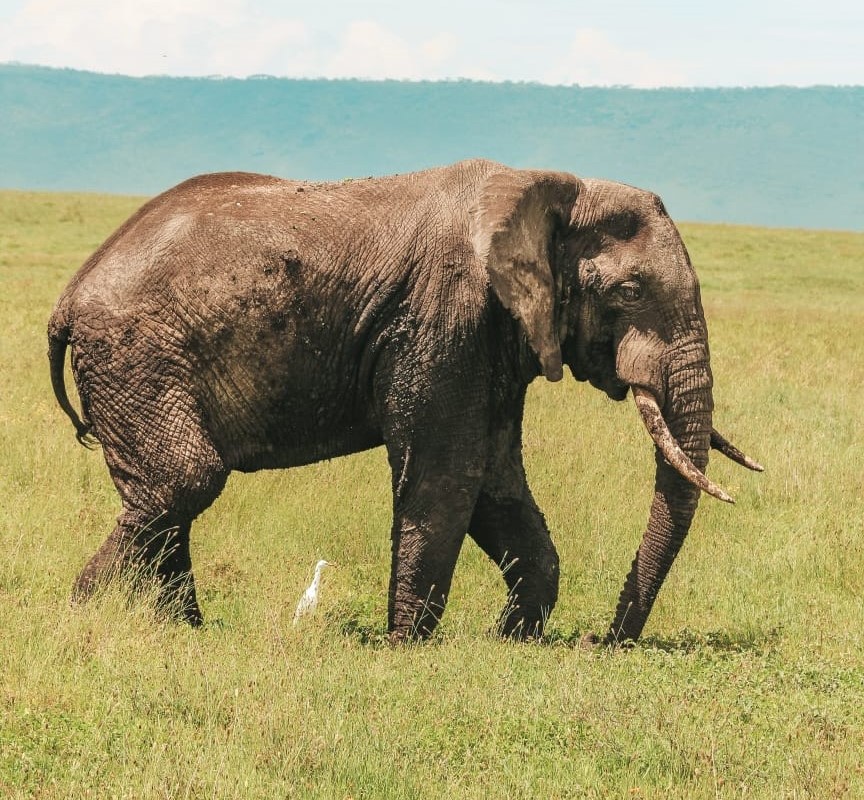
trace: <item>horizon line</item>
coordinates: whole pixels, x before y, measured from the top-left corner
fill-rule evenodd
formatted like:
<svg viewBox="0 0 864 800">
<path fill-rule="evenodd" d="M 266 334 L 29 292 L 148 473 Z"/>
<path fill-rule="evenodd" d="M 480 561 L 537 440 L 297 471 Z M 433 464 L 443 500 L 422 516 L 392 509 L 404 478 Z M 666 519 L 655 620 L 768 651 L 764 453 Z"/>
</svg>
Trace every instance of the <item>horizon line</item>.
<svg viewBox="0 0 864 800">
<path fill-rule="evenodd" d="M 294 76 L 257 73 L 244 76 L 213 74 L 203 75 L 180 75 L 164 73 L 151 73 L 140 75 L 118 72 L 110 72 L 70 66 L 57 66 L 12 60 L 0 62 L 0 67 L 12 67 L 76 73 L 112 78 L 125 78 L 131 80 L 176 80 L 226 82 L 264 81 L 327 82 L 438 84 L 458 84 L 463 83 L 493 86 L 519 86 L 556 89 L 622 90 L 648 92 L 672 90 L 684 91 L 753 90 L 780 89 L 795 90 L 830 89 L 864 89 L 864 84 L 830 84 L 818 83 L 802 85 L 798 84 L 732 84 L 637 86 L 625 83 L 613 84 L 548 83 L 537 80 L 507 79 L 496 80 L 454 76 L 438 78 L 379 78 L 352 76 Z"/>
</svg>

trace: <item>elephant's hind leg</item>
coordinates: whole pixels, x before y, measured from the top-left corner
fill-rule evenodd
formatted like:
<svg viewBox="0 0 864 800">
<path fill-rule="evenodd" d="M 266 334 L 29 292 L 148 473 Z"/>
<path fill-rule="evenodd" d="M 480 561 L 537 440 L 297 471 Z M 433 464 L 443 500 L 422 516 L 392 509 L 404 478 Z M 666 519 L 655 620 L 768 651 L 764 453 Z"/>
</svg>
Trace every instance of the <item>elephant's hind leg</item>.
<svg viewBox="0 0 864 800">
<path fill-rule="evenodd" d="M 557 600 L 559 577 L 559 563 L 558 556 L 542 514 L 537 507 L 525 483 L 523 491 L 517 495 L 508 497 L 490 493 L 487 488 L 480 492 L 469 527 L 469 533 L 481 548 L 501 569 L 508 589 L 508 600 L 499 620 L 498 629 L 503 636 L 518 638 L 533 638 L 541 636 L 545 623 Z"/>
<path fill-rule="evenodd" d="M 175 522 L 167 513 L 146 518 L 139 512 L 125 510 L 118 518 L 115 528 L 99 549 L 91 558 L 78 576 L 73 591 L 73 601 L 86 600 L 100 587 L 112 579 L 123 576 L 138 584 L 149 579 L 156 579 L 159 589 L 159 603 L 167 612 L 195 625 L 201 624 L 202 616 L 197 603 L 189 546 L 191 521 Z"/>
<path fill-rule="evenodd" d="M 77 577 L 72 598 L 83 599 L 91 595 L 97 587 L 121 574 L 130 577 L 133 583 L 144 579 L 156 579 L 159 591 L 159 603 L 164 609 L 194 625 L 201 624 L 202 617 L 197 601 L 190 554 L 190 532 L 192 521 L 215 500 L 225 485 L 227 472 L 219 455 L 194 417 L 173 415 L 170 427 L 163 436 L 140 441 L 132 453 L 129 446 L 102 438 L 107 465 L 124 505 L 113 531 Z"/>
</svg>

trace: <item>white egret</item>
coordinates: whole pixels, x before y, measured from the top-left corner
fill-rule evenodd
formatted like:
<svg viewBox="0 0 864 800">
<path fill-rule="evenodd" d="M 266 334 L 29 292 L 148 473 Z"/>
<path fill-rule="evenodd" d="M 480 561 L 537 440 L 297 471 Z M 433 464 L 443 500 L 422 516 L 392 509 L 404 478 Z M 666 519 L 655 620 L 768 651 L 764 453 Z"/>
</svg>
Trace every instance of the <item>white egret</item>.
<svg viewBox="0 0 864 800">
<path fill-rule="evenodd" d="M 300 618 L 315 611 L 318 601 L 318 594 L 322 571 L 325 567 L 337 565 L 332 562 L 324 560 L 319 560 L 315 567 L 313 580 L 301 597 L 296 608 L 293 619 L 293 625 L 296 626 Z"/>
</svg>

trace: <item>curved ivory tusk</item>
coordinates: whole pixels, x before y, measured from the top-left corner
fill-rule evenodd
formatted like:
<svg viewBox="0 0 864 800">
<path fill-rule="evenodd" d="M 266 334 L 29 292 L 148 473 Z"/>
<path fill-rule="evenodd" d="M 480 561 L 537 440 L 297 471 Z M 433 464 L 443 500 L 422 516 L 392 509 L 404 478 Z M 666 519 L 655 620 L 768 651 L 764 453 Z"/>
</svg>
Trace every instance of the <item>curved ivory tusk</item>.
<svg viewBox="0 0 864 800">
<path fill-rule="evenodd" d="M 759 472 L 764 471 L 764 467 L 741 451 L 732 444 L 716 430 L 712 429 L 710 442 L 710 446 L 720 452 L 728 458 L 737 463 L 751 470 Z"/>
<path fill-rule="evenodd" d="M 724 490 L 709 479 L 696 467 L 677 442 L 669 430 L 655 399 L 649 391 L 636 386 L 631 386 L 637 408 L 648 432 L 655 444 L 672 467 L 683 477 L 691 483 L 712 496 L 725 502 L 734 503 L 733 499 Z"/>
</svg>

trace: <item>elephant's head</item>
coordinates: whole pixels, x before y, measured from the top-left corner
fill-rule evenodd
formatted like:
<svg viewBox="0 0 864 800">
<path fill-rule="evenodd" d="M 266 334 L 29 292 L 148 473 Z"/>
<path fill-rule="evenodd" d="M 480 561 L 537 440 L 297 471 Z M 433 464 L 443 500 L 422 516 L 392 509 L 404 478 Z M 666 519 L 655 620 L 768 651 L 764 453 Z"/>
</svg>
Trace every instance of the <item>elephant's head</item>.
<svg viewBox="0 0 864 800">
<path fill-rule="evenodd" d="M 494 293 L 519 321 L 542 372 L 549 380 L 559 380 L 565 363 L 578 380 L 586 380 L 618 401 L 631 393 L 656 449 L 655 493 L 647 528 L 625 583 L 606 642 L 638 639 L 662 582 L 687 535 L 701 490 L 730 503 L 732 498 L 704 475 L 711 446 L 744 466 L 761 471 L 761 467 L 727 442 L 712 426 L 713 396 L 707 332 L 698 282 L 683 241 L 659 198 L 650 192 L 603 180 L 580 180 L 568 174 L 513 170 L 488 177 L 472 219 L 475 246 L 486 264 Z"/>
</svg>

